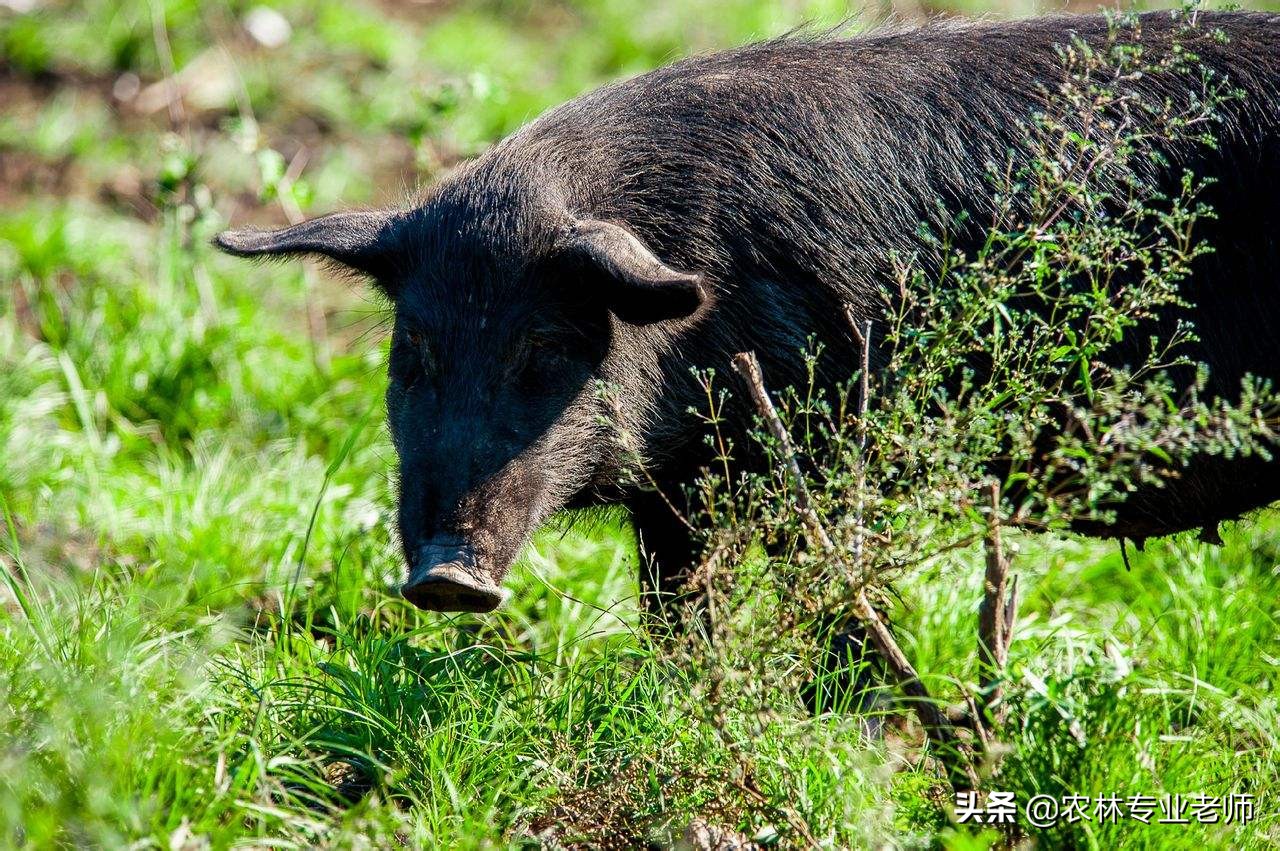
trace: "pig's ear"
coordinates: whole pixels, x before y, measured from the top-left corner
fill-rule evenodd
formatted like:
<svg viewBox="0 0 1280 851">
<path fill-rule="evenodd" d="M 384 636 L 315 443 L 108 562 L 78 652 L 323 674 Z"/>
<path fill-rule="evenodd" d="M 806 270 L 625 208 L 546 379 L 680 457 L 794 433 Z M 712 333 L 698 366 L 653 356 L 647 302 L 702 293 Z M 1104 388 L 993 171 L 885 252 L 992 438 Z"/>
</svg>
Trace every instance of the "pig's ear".
<svg viewBox="0 0 1280 851">
<path fill-rule="evenodd" d="M 399 241 L 399 226 L 405 214 L 394 211 L 351 211 L 331 214 L 282 229 L 269 231 L 249 230 L 225 231 L 213 239 L 214 245 L 222 250 L 235 256 L 275 258 L 302 255 L 319 255 L 355 271 L 381 279 L 393 271 Z"/>
<path fill-rule="evenodd" d="M 603 283 L 605 300 L 610 310 L 625 321 L 640 324 L 687 317 L 695 313 L 707 298 L 699 275 L 674 270 L 665 264 L 637 237 L 621 225 L 597 220 L 580 220 L 574 224 L 565 249 L 591 284 Z"/>
</svg>

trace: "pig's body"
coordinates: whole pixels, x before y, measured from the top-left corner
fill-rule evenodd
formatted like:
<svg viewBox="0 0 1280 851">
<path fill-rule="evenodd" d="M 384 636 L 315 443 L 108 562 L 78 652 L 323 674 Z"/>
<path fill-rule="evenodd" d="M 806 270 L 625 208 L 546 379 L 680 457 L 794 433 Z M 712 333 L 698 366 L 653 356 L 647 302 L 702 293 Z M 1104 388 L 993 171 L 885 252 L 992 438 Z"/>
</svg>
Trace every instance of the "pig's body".
<svg viewBox="0 0 1280 851">
<path fill-rule="evenodd" d="M 406 595 L 428 608 L 489 608 L 498 601 L 494 590 L 531 532 L 557 509 L 609 502 L 627 504 L 664 590 L 694 557 L 688 532 L 661 499 L 624 485 L 610 418 L 635 437 L 661 489 L 677 495 L 707 461 L 703 426 L 686 411 L 704 402 L 690 370 L 713 367 L 723 375 L 734 352 L 754 349 L 774 387 L 805 380 L 800 353 L 812 335 L 825 346 L 828 385 L 847 378 L 854 356 L 842 306 L 875 319 L 891 279 L 892 257 L 920 252 L 919 225 L 964 210 L 980 223 L 992 203 L 986 164 L 1004 162 L 1023 137 L 1019 126 L 1041 102 L 1041 86 L 1062 78 L 1057 46 L 1078 34 L 1096 43 L 1107 33 L 1101 17 L 1066 17 L 1000 24 L 940 25 L 843 41 L 787 40 L 686 61 L 586 95 L 546 114 L 446 180 L 415 211 L 351 216 L 304 234 L 228 234 L 223 246 L 242 254 L 323 253 L 375 276 L 398 308 L 388 409 L 402 467 L 401 533 L 413 574 Z M 1187 167 L 1216 181 L 1205 198 L 1219 215 L 1199 233 L 1216 251 L 1199 259 L 1186 290 L 1202 342 L 1190 355 L 1212 367 L 1212 391 L 1231 393 L 1246 373 L 1280 380 L 1280 17 L 1260 14 L 1201 15 L 1200 27 L 1222 27 L 1228 42 L 1197 41 L 1201 59 L 1244 90 L 1244 99 L 1228 104 L 1218 147 L 1170 151 L 1169 188 Z M 1249 459 L 1198 463 L 1164 490 L 1141 493 L 1126 503 L 1115 526 L 1087 531 L 1140 538 L 1213 524 L 1280 498 L 1280 465 Z M 1142 41 L 1159 50 L 1175 25 L 1166 13 L 1143 16 Z M 596 379 L 621 388 L 618 411 L 594 391 Z M 742 407 L 729 413 L 741 428 L 751 413 Z M 555 357 L 541 354 L 543 337 L 554 338 Z"/>
</svg>

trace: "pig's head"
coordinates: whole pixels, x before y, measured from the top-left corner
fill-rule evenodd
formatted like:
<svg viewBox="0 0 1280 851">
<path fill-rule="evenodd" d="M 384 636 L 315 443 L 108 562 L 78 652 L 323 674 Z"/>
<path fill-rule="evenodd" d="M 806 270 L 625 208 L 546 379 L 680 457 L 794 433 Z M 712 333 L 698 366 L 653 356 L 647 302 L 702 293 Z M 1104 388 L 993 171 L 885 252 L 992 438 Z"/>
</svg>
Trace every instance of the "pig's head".
<svg viewBox="0 0 1280 851">
<path fill-rule="evenodd" d="M 636 364 L 618 365 L 619 336 L 651 334 L 655 323 L 682 323 L 698 311 L 705 298 L 698 276 L 666 266 L 624 223 L 575 216 L 559 205 L 477 199 L 473 193 L 444 191 L 414 210 L 338 213 L 277 231 L 231 231 L 214 241 L 223 250 L 246 257 L 317 255 L 369 277 L 395 306 L 386 397 L 390 432 L 399 460 L 399 533 L 410 573 L 402 594 L 420 608 L 443 611 L 490 611 L 502 601 L 501 581 L 529 538 L 548 517 L 597 482 L 615 460 L 597 381 L 636 371 Z"/>
</svg>

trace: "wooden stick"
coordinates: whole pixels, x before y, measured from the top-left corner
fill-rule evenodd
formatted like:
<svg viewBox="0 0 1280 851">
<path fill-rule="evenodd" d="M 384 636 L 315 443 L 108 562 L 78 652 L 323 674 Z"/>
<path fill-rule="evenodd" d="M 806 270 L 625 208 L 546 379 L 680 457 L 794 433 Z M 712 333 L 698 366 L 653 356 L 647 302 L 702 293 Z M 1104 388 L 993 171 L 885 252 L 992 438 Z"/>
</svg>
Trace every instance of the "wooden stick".
<svg viewBox="0 0 1280 851">
<path fill-rule="evenodd" d="M 973 696 L 966 687 L 964 695 L 966 715 L 971 722 L 971 728 L 978 738 L 984 750 L 989 749 L 990 745 L 990 739 L 986 726 L 983 722 L 982 714 Z"/>
<path fill-rule="evenodd" d="M 929 738 L 936 745 L 939 759 L 946 768 L 950 782 L 955 790 L 977 789 L 978 780 L 968 753 L 953 726 L 932 697 L 887 627 L 867 598 L 864 587 L 859 586 L 855 592 L 853 611 L 903 692 L 907 695 Z M 746 381 L 755 406 L 778 445 L 782 460 L 793 482 L 795 506 L 804 525 L 809 545 L 822 553 L 825 558 L 841 567 L 851 577 L 854 571 L 837 549 L 813 506 L 791 439 L 766 390 L 758 361 L 753 351 L 736 354 L 732 365 Z"/>
<path fill-rule="evenodd" d="M 859 324 L 851 307 L 846 306 L 845 315 L 855 340 L 860 350 L 860 360 L 859 379 L 860 391 L 858 403 L 859 428 L 863 433 L 862 447 L 865 448 L 865 429 L 861 427 L 869 405 L 869 379 L 870 373 L 869 366 L 872 322 L 868 319 Z"/>
<path fill-rule="evenodd" d="M 1016 609 L 1016 583 L 1012 591 L 1006 591 L 1009 563 L 1003 549 L 999 514 L 1000 502 L 999 485 L 993 482 L 988 487 L 990 515 L 988 521 L 988 534 L 985 542 L 986 564 L 984 579 L 984 595 L 980 606 L 978 627 L 979 641 L 980 684 L 984 695 L 984 708 L 996 723 L 1003 722 L 1004 706 L 997 706 L 1004 692 L 1000 680 L 1004 673 L 1013 626 L 1009 609 Z"/>
<path fill-rule="evenodd" d="M 1010 579 L 1010 588 L 1004 614 L 1005 625 L 1004 634 L 1004 659 L 1007 666 L 1009 648 L 1013 637 L 1013 628 L 1016 623 L 1019 598 L 1018 593 L 1018 577 L 1015 573 Z"/>
<path fill-rule="evenodd" d="M 853 564 L 857 570 L 864 571 L 865 521 L 865 476 L 867 433 L 867 414 L 869 409 L 870 375 L 871 320 L 866 320 L 860 328 L 851 308 L 846 305 L 845 314 L 856 342 L 860 348 L 859 391 L 857 414 L 858 450 L 856 461 L 857 470 L 856 521 L 853 549 Z"/>
</svg>

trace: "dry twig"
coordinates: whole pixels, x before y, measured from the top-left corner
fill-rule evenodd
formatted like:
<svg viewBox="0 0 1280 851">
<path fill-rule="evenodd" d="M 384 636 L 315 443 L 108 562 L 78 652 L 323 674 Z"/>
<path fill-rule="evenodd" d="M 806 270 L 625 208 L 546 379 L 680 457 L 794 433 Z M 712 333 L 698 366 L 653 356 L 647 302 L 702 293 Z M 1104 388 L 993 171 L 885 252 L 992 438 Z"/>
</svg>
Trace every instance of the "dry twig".
<svg viewBox="0 0 1280 851">
<path fill-rule="evenodd" d="M 855 592 L 853 611 L 903 692 L 909 699 L 929 738 L 937 746 L 939 758 L 946 768 L 950 782 L 956 790 L 977 788 L 978 780 L 967 750 L 952 725 L 931 695 L 889 630 L 866 596 L 865 588 L 860 585 Z M 753 351 L 735 354 L 733 365 L 746 381 L 756 407 L 779 447 L 779 452 L 793 483 L 796 508 L 804 525 L 809 545 L 831 562 L 841 567 L 847 575 L 853 576 L 853 568 L 838 550 L 813 506 L 791 439 L 766 390 L 758 361 Z"/>
<path fill-rule="evenodd" d="M 1000 503 L 1000 491 L 998 483 L 992 482 L 988 487 L 990 513 L 988 521 L 988 534 L 985 542 L 986 562 L 983 599 L 979 611 L 979 644 L 978 649 L 985 716 L 974 719 L 979 726 L 989 718 L 996 724 L 1003 723 L 1007 708 L 1000 702 L 1004 691 L 1000 680 L 1004 675 L 1017 609 L 1017 587 L 1016 576 L 1011 584 L 1008 579 L 1010 562 L 1004 551 L 999 513 Z"/>
<path fill-rule="evenodd" d="M 867 414 L 869 409 L 870 375 L 871 320 L 866 320 L 860 327 L 850 307 L 846 306 L 846 317 L 860 350 L 859 386 L 858 409 L 856 425 L 858 432 L 856 525 L 853 552 L 853 561 L 858 570 L 864 570 L 864 551 L 866 532 L 864 519 L 865 515 L 865 477 L 867 433 Z"/>
</svg>

